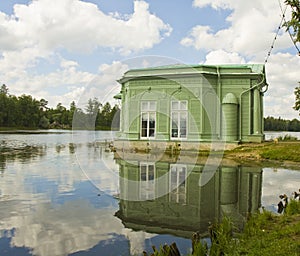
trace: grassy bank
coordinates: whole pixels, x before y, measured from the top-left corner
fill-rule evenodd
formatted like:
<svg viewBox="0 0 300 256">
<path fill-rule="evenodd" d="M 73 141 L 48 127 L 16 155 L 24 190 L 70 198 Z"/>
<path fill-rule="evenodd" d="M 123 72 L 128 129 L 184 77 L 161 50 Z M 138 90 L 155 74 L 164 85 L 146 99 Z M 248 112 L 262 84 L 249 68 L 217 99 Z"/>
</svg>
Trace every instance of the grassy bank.
<svg viewBox="0 0 300 256">
<path fill-rule="evenodd" d="M 282 216 L 276 216 L 267 211 L 260 214 L 257 214 L 251 217 L 244 230 L 243 234 L 241 234 L 240 238 L 233 248 L 236 249 L 228 255 L 291 255 L 300 255 L 300 218 L 299 211 L 300 207 L 298 207 L 298 214 L 285 214 Z"/>
<path fill-rule="evenodd" d="M 211 256 L 226 255 L 230 256 L 245 255 L 256 255 L 267 256 L 286 255 L 293 256 L 300 255 L 300 202 L 292 200 L 288 205 L 283 215 L 278 215 L 264 210 L 260 213 L 253 214 L 248 220 L 242 233 L 235 233 L 235 229 L 228 218 L 224 218 L 222 222 L 215 224 L 213 230 L 210 231 L 212 243 L 210 248 L 203 242 L 194 243 L 194 252 L 187 255 L 192 256 Z M 150 254 L 144 253 L 144 255 L 167 256 L 180 255 L 177 251 L 174 255 L 174 245 L 169 246 L 164 246 Z"/>
<path fill-rule="evenodd" d="M 232 150 L 225 151 L 224 157 L 239 159 L 260 160 L 288 161 L 300 162 L 300 141 L 281 141 L 277 143 L 270 142 L 266 142 L 259 144 L 243 144 Z"/>
<path fill-rule="evenodd" d="M 298 142 L 283 142 L 273 145 L 267 145 L 261 149 L 260 153 L 259 151 L 260 156 L 264 159 L 276 160 L 283 161 L 285 160 L 290 161 L 300 162 L 300 156 L 299 151 L 300 153 L 300 143 Z"/>
<path fill-rule="evenodd" d="M 234 239 L 235 238 L 227 239 L 222 245 L 216 246 L 219 251 L 226 252 L 227 255 L 262 255 L 260 256 L 269 255 L 300 255 L 300 202 L 292 200 L 288 205 L 284 214 L 282 215 L 276 215 L 270 212 L 266 211 L 252 215 L 246 223 L 244 231 Z M 220 234 L 224 236 L 222 233 L 223 222 L 219 226 Z"/>
</svg>

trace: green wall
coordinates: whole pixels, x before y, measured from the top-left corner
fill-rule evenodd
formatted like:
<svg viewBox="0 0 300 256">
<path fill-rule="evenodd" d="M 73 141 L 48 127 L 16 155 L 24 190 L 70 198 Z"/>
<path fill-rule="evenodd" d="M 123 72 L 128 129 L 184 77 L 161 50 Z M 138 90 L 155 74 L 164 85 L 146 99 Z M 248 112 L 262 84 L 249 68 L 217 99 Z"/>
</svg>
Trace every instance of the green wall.
<svg viewBox="0 0 300 256">
<path fill-rule="evenodd" d="M 122 96 L 122 106 L 120 139 L 140 140 L 141 120 L 141 101 L 157 101 L 156 118 L 156 135 L 154 140 L 171 140 L 170 135 L 170 113 L 171 109 L 170 105 L 172 100 L 186 100 L 188 103 L 188 128 L 187 141 L 214 141 L 218 140 L 222 141 L 235 142 L 237 141 L 248 142 L 252 141 L 259 142 L 263 140 L 263 127 L 262 123 L 263 117 L 263 93 L 260 92 L 262 87 L 266 84 L 263 65 L 256 65 L 246 66 L 242 65 L 232 66 L 199 66 L 154 68 L 150 69 L 131 70 L 125 73 L 122 79 L 119 80 L 122 86 L 121 92 Z M 237 126 L 235 136 L 226 136 L 226 124 L 230 122 L 223 113 L 222 100 L 229 93 L 233 94 L 237 100 L 236 113 L 235 112 Z M 230 119 L 234 119 L 232 113 Z"/>
</svg>

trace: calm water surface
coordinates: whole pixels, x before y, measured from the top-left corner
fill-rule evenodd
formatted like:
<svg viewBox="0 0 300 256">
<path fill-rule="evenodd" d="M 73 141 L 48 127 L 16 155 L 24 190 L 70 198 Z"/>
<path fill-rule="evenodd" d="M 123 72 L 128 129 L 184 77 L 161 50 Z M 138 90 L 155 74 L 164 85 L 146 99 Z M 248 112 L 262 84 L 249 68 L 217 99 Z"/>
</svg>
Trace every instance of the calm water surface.
<svg viewBox="0 0 300 256">
<path fill-rule="evenodd" d="M 191 245 L 190 237 L 193 232 L 199 230 L 205 235 L 209 221 L 213 221 L 225 214 L 232 216 L 239 225 L 248 211 L 255 211 L 262 205 L 268 209 L 276 212 L 279 194 L 284 193 L 288 195 L 300 188 L 300 172 L 296 170 L 239 166 L 222 166 L 217 169 L 208 183 L 202 187 L 198 186 L 203 166 L 192 166 L 187 163 L 159 162 L 149 159 L 138 161 L 115 159 L 112 153 L 108 152 L 105 140 L 110 141 L 113 136 L 110 132 L 64 131 L 52 131 L 46 132 L 23 132 L 16 134 L 0 133 L 0 218 L 0 255 L 135 255 L 141 254 L 144 249 L 150 252 L 152 244 L 158 247 L 160 244 L 176 242 L 182 253 L 189 252 Z M 164 174 L 168 175 L 166 186 L 175 188 L 172 192 L 153 200 L 157 192 L 156 178 Z M 147 181 L 133 191 L 128 183 L 119 181 L 121 176 L 129 179 Z M 144 201 L 133 201 L 123 200 L 122 195 L 136 192 Z"/>
</svg>

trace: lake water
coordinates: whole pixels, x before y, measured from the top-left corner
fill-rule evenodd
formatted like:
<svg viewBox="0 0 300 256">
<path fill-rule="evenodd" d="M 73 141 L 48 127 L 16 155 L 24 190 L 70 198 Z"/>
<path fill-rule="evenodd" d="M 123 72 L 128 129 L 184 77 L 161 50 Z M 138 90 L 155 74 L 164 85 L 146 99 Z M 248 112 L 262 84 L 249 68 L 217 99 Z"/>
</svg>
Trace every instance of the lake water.
<svg viewBox="0 0 300 256">
<path fill-rule="evenodd" d="M 286 135 L 290 136 L 295 137 L 299 140 L 300 140 L 300 132 L 290 132 L 286 131 L 278 132 L 267 132 L 269 131 L 265 132 L 265 139 L 267 140 L 271 140 L 275 138 L 282 137 L 284 137 Z"/>
<path fill-rule="evenodd" d="M 232 217 L 236 226 L 242 226 L 247 212 L 256 211 L 262 206 L 276 213 L 279 194 L 284 193 L 288 195 L 300 188 L 300 171 L 269 167 L 265 168 L 251 166 L 229 165 L 216 167 L 205 184 L 199 186 L 204 176 L 203 165 L 191 164 L 185 161 L 171 158 L 168 161 L 147 156 L 143 159 L 129 158 L 117 158 L 108 150 L 108 143 L 114 135 L 110 132 L 67 131 L 51 130 L 0 134 L 0 209 L 0 255 L 120 255 L 140 255 L 144 249 L 150 253 L 152 244 L 158 247 L 162 244 L 176 242 L 181 252 L 185 254 L 190 251 L 192 233 L 199 230 L 205 238 L 209 222 L 219 219 L 225 214 Z M 159 184 L 159 178 L 165 183 Z M 275 135 L 268 133 L 269 138 Z"/>
</svg>

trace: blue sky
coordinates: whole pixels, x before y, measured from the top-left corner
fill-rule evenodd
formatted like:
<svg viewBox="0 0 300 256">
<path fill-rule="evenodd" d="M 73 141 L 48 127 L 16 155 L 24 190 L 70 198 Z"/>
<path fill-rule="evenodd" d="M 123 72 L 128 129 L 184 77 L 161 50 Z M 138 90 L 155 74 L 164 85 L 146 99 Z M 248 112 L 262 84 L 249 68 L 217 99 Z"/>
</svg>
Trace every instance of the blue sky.
<svg viewBox="0 0 300 256">
<path fill-rule="evenodd" d="M 72 100 L 83 105 L 89 97 L 96 97 L 103 101 L 110 100 L 110 96 L 120 89 L 116 81 L 128 68 L 173 63 L 195 64 L 254 63 L 263 63 L 269 50 L 281 19 L 281 13 L 278 1 L 268 0 L 239 1 L 231 0 L 147 0 L 143 1 L 121 0 L 33 0 L 0 0 L 0 84 L 5 83 L 12 94 L 30 94 L 39 99 L 44 98 L 48 100 L 50 106 L 56 106 L 59 102 L 68 107 Z M 294 88 L 298 85 L 299 77 L 300 58 L 287 33 L 282 29 L 277 38 L 274 48 L 266 66 L 269 89 L 265 96 L 265 116 L 269 115 L 286 118 L 299 118 L 298 113 L 292 109 L 294 102 Z M 287 9 L 287 18 L 291 10 Z"/>
</svg>

